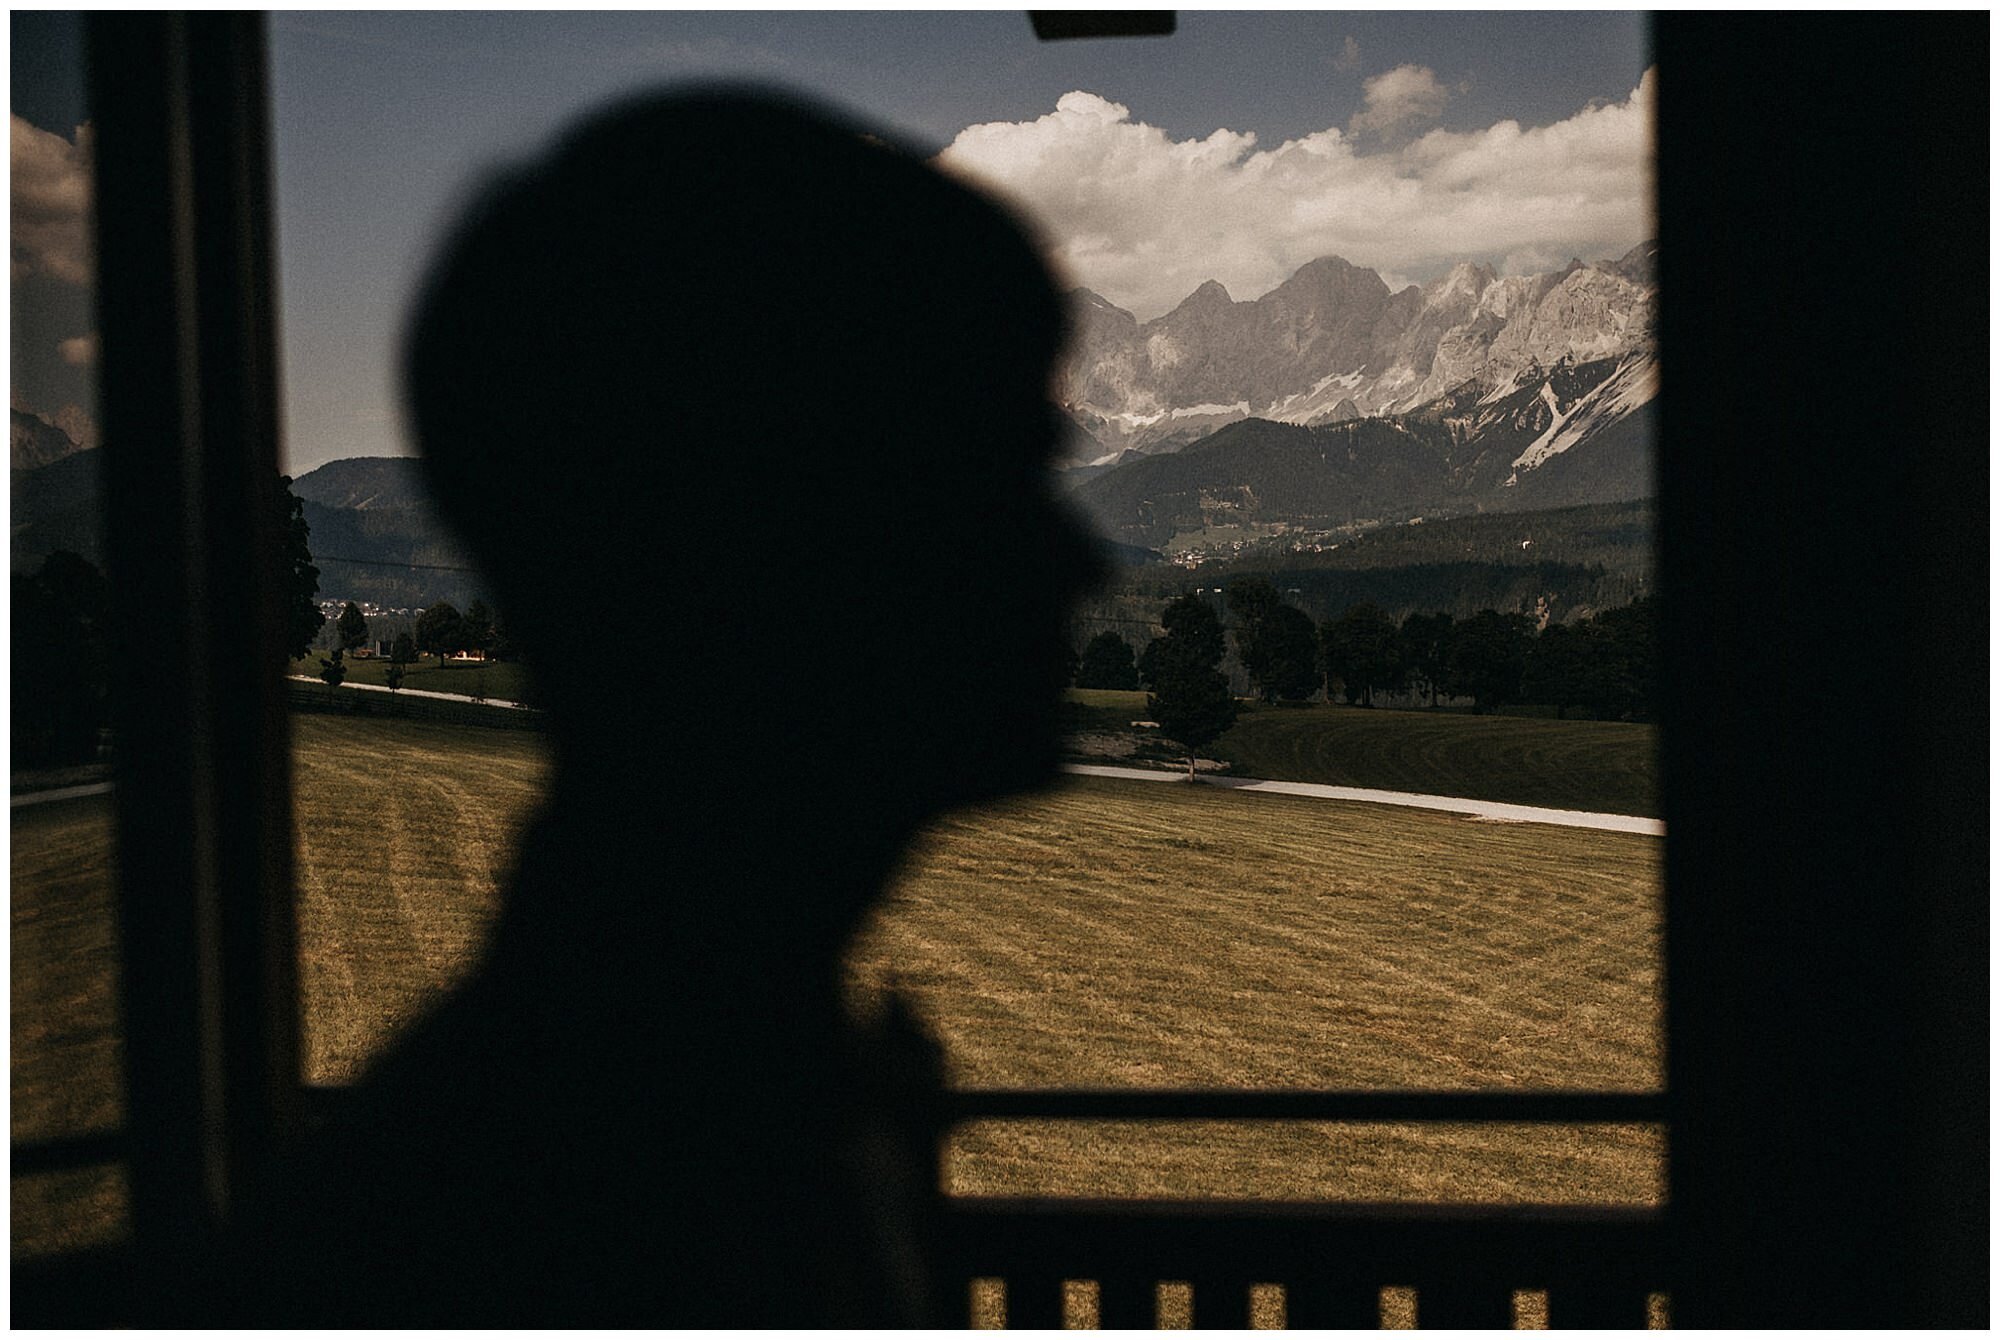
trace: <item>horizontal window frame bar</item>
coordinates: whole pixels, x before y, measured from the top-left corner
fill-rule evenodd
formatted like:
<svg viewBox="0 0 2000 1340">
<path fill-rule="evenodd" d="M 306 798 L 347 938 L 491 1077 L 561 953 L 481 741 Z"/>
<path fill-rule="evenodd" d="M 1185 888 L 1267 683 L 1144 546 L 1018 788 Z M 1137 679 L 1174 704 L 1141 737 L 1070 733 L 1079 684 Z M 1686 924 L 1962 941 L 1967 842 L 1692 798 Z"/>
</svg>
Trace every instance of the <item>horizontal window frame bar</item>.
<svg viewBox="0 0 2000 1340">
<path fill-rule="evenodd" d="M 1311 1202 L 980 1197 L 944 1197 L 939 1223 L 944 1279 L 1069 1279 L 1178 1280 L 1223 1279 L 1294 1286 L 1344 1282 L 1369 1289 L 1406 1285 L 1422 1289 L 1446 1283 L 1492 1291 L 1586 1287 L 1631 1294 L 1633 1325 L 1644 1316 L 1644 1294 L 1670 1291 L 1669 1249 L 1673 1222 L 1665 1207 L 1621 1205 Z"/>
<path fill-rule="evenodd" d="M 13 1178 L 80 1170 L 125 1162 L 130 1156 L 129 1139 L 126 1130 L 117 1129 L 13 1142 L 10 1149 L 10 1173 Z"/>
</svg>

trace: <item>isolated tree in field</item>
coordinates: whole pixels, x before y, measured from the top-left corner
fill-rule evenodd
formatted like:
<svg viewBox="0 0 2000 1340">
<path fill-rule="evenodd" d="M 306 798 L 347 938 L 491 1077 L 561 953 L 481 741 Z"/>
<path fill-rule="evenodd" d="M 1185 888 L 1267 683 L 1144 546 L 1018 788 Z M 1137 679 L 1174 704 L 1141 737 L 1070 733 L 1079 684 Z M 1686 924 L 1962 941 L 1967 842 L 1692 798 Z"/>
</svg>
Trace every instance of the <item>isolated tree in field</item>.
<svg viewBox="0 0 2000 1340">
<path fill-rule="evenodd" d="M 368 623 L 355 602 L 350 601 L 345 604 L 336 622 L 336 630 L 339 648 L 344 652 L 351 651 L 363 645 L 368 638 Z"/>
<path fill-rule="evenodd" d="M 321 667 L 319 677 L 329 686 L 329 700 L 333 701 L 335 692 L 346 676 L 347 670 L 344 660 L 344 651 L 336 646 L 328 655 L 319 658 Z"/>
<path fill-rule="evenodd" d="M 1502 614 L 1484 609 L 1457 626 L 1449 651 L 1447 690 L 1474 698 L 1474 711 L 1482 712 L 1519 699 L 1522 676 L 1532 635 L 1530 620 L 1519 614 Z"/>
<path fill-rule="evenodd" d="M 494 642 L 494 626 L 492 614 L 482 601 L 475 599 L 468 607 L 463 616 L 460 632 L 460 643 L 462 648 L 486 652 Z"/>
<path fill-rule="evenodd" d="M 1225 650 L 1223 627 L 1211 607 L 1196 594 L 1182 594 L 1166 606 L 1160 620 L 1166 636 L 1150 640 L 1139 656 L 1137 664 L 1142 682 L 1149 688 L 1154 686 L 1163 667 L 1162 658 L 1169 655 L 1187 657 L 1211 667 L 1220 662 Z"/>
<path fill-rule="evenodd" d="M 1131 646 L 1122 636 L 1112 630 L 1098 634 L 1087 644 L 1075 674 L 1075 683 L 1079 688 L 1132 690 L 1138 688 L 1138 675 Z"/>
<path fill-rule="evenodd" d="M 1404 671 L 1412 686 L 1428 692 L 1431 706 L 1435 707 L 1439 688 L 1446 672 L 1447 652 L 1454 628 L 1452 616 L 1448 612 L 1412 613 L 1406 617 L 1398 634 Z"/>
<path fill-rule="evenodd" d="M 409 630 L 405 630 L 397 634 L 392 642 L 389 657 L 391 664 L 404 665 L 417 661 L 418 652 Z"/>
<path fill-rule="evenodd" d="M 1339 678 L 1344 696 L 1350 704 L 1359 702 L 1372 707 L 1373 690 L 1394 688 L 1402 677 L 1402 659 L 1398 631 L 1390 617 L 1370 601 L 1361 601 L 1351 606 L 1337 619 L 1324 626 L 1321 635 L 1321 658 L 1329 678 Z"/>
<path fill-rule="evenodd" d="M 387 688 L 393 692 L 400 690 L 405 680 L 405 671 L 403 663 L 392 660 L 385 670 L 384 681 Z"/>
<path fill-rule="evenodd" d="M 278 476 L 276 491 L 286 595 L 286 656 L 289 661 L 305 657 L 326 619 L 316 605 L 319 571 L 313 563 L 309 545 L 309 526 L 304 517 L 304 502 L 291 492 L 291 477 Z"/>
<path fill-rule="evenodd" d="M 441 660 L 462 646 L 462 617 L 459 611 L 448 602 L 439 602 L 424 610 L 419 617 L 415 631 L 415 644 L 420 651 L 435 654 Z"/>
<path fill-rule="evenodd" d="M 1210 607 L 1197 596 L 1185 595 L 1170 603 L 1160 619 L 1167 633 L 1149 643 L 1141 662 L 1151 690 L 1147 702 L 1148 715 L 1159 724 L 1163 735 L 1187 749 L 1189 780 L 1194 778 L 1195 751 L 1222 735 L 1236 720 L 1238 706 L 1219 667 L 1223 649 L 1222 627 Z"/>
</svg>

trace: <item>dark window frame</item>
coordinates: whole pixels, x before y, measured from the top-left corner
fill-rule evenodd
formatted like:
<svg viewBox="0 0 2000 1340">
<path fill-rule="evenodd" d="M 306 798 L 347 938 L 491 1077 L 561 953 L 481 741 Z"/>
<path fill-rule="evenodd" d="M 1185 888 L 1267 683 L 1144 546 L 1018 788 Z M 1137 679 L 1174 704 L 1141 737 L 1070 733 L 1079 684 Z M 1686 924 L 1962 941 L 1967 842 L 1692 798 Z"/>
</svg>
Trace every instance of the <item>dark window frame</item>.
<svg viewBox="0 0 2000 1340">
<path fill-rule="evenodd" d="M 1108 1316 L 1131 1318 L 1137 1283 L 1176 1276 L 1237 1286 L 1272 1262 L 1300 1281 L 1295 1319 L 1365 1323 L 1376 1283 L 1418 1283 L 1425 1320 L 1499 1321 L 1498 1294 L 1554 1267 L 1577 1282 L 1576 1309 L 1552 1297 L 1557 1317 L 1630 1317 L 1630 1288 L 1667 1288 L 1678 1324 L 1981 1325 L 1986 1301 L 1986 702 L 1955 685 L 1986 680 L 1987 595 L 1959 578 L 1987 570 L 1986 462 L 1983 312 L 1947 314 L 1985 250 L 1985 29 L 1967 21 L 1877 16 L 1802 27 L 1796 16 L 1658 19 L 1663 363 L 1662 545 L 1669 1087 L 1656 1108 L 1611 1095 L 961 1095 L 943 1116 L 1147 1113 L 1454 1119 L 1484 1104 L 1554 1102 L 1569 1120 L 1666 1118 L 1672 1142 L 1669 1206 L 1657 1216 L 1573 1210 L 991 1202 L 960 1207 L 952 1266 L 1016 1279 L 1023 1321 L 1048 1320 L 1061 1277 L 1102 1277 Z M 87 19 L 99 161 L 98 214 L 110 563 L 123 629 L 150 654 L 118 680 L 120 857 L 125 965 L 128 1155 L 136 1247 L 160 1260 L 195 1247 L 227 1210 L 230 1187 L 297 1122 L 297 1006 L 292 984 L 286 722 L 275 676 L 202 656 L 195 608 L 252 609 L 260 649 L 278 635 L 261 480 L 276 469 L 263 26 L 255 15 L 98 15 Z M 1926 641 L 1870 647 L 1875 673 L 1901 693 L 1845 713 L 1854 608 L 1912 604 Z M 91 1309 L 75 1273 L 16 1274 L 18 1316 L 74 1317 Z M 1889 302 L 1862 313 L 1830 304 L 1827 289 L 1862 238 Z M 1816 469 L 1776 469 L 1741 443 L 1808 441 Z M 1825 374 L 1888 359 L 1906 370 L 1896 391 Z M 1886 86 L 1899 97 L 1862 126 L 1839 90 Z M 1881 468 L 1886 424 L 1927 454 Z M 1729 696 L 1710 681 L 1726 672 L 1756 685 Z"/>
</svg>

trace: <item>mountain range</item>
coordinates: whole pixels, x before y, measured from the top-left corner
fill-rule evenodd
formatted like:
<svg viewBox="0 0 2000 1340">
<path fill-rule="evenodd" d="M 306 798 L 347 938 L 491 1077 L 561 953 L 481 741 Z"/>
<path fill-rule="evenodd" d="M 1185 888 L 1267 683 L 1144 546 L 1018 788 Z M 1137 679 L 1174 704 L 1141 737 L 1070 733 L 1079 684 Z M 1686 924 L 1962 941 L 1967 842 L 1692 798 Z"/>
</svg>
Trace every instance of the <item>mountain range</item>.
<svg viewBox="0 0 2000 1340">
<path fill-rule="evenodd" d="M 1204 530 L 1358 529 L 1426 514 L 1553 507 L 1651 496 L 1657 391 L 1655 245 L 1648 242 L 1617 258 L 1534 276 L 1498 276 L 1490 267 L 1461 262 L 1433 283 L 1392 292 L 1379 274 L 1332 256 L 1315 260 L 1255 302 L 1237 302 L 1211 280 L 1162 317 L 1143 323 L 1086 289 L 1071 294 L 1075 336 L 1059 392 L 1070 425 L 1064 460 L 1074 499 L 1114 540 L 1155 547 Z"/>
<path fill-rule="evenodd" d="M 1619 258 L 1588 265 L 1574 259 L 1559 272 L 1502 278 L 1489 266 L 1461 262 L 1434 282 L 1393 292 L 1377 272 L 1331 256 L 1313 260 L 1255 302 L 1235 302 L 1219 282 L 1205 282 L 1171 311 L 1145 323 L 1086 288 L 1071 293 L 1073 342 L 1057 395 L 1085 439 L 1074 442 L 1068 465 L 1107 465 L 1129 450 L 1156 452 L 1186 445 L 1230 422 L 1250 418 L 1308 426 L 1409 412 L 1472 383 L 1497 396 L 1555 365 L 1613 362 L 1613 370 L 1650 359 L 1654 346 L 1656 244 L 1647 241 Z"/>
<path fill-rule="evenodd" d="M 1619 258 L 1532 276 L 1498 276 L 1490 267 L 1462 262 L 1433 283 L 1393 291 L 1377 272 L 1331 256 L 1312 261 L 1255 302 L 1238 302 L 1211 280 L 1162 317 L 1144 322 L 1085 289 L 1071 295 L 1075 337 L 1057 389 L 1066 418 L 1063 481 L 1109 542 L 1151 551 L 1171 546 L 1177 536 L 1223 527 L 1236 534 L 1358 530 L 1419 517 L 1623 501 L 1651 496 L 1658 373 L 1654 339 L 1654 244 L 1644 243 Z M 351 458 L 330 462 L 296 480 L 328 589 L 394 604 L 466 598 L 477 589 L 463 554 L 435 517 L 413 459 Z M 16 566 L 57 546 L 95 553 L 97 458 L 44 419 L 13 412 L 13 549 Z"/>
</svg>

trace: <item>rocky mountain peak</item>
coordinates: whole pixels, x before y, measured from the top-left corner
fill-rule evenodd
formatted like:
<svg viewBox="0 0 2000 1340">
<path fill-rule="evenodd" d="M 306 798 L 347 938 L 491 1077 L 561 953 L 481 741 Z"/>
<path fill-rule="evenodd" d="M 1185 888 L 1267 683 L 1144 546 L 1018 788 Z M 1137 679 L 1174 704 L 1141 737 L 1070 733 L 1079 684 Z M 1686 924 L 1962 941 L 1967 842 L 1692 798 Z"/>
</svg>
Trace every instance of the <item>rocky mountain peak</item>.
<svg viewBox="0 0 2000 1340">
<path fill-rule="evenodd" d="M 1218 281 L 1210 279 L 1204 282 L 1176 307 L 1175 312 L 1232 306 L 1234 301 L 1226 288 Z"/>
<path fill-rule="evenodd" d="M 1647 240 L 1635 246 L 1615 261 L 1601 262 L 1599 267 L 1632 283 L 1647 287 L 1653 286 L 1656 282 L 1658 243 L 1653 240 Z"/>
<path fill-rule="evenodd" d="M 1470 306 L 1477 303 L 1497 277 L 1491 266 L 1469 262 L 1458 262 L 1442 277 L 1422 289 L 1426 307 L 1438 307 L 1450 305 Z"/>
</svg>

